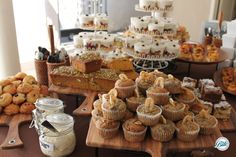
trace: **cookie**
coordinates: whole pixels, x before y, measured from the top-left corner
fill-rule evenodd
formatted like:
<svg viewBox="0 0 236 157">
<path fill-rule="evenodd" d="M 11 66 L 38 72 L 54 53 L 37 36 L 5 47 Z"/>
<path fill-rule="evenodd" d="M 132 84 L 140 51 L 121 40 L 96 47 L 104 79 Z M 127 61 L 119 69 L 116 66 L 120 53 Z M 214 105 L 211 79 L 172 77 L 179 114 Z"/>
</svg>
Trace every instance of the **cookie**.
<svg viewBox="0 0 236 157">
<path fill-rule="evenodd" d="M 13 103 L 17 105 L 23 103 L 26 99 L 25 94 L 21 93 L 16 93 L 13 97 Z"/>
<path fill-rule="evenodd" d="M 20 80 L 15 80 L 17 81 L 13 81 L 12 84 L 13 84 L 17 87 L 16 88 L 23 82 Z"/>
<path fill-rule="evenodd" d="M 8 77 L 7 81 L 8 79 L 12 84 L 12 82 L 18 80 L 13 76 L 12 76 Z"/>
<path fill-rule="evenodd" d="M 18 72 L 15 76 L 16 79 L 18 80 L 22 80 L 28 75 L 22 72 Z"/>
<path fill-rule="evenodd" d="M 3 112 L 7 115 L 10 115 L 8 116 L 13 115 L 19 113 L 20 109 L 21 108 L 17 105 L 12 103 L 13 104 L 10 104 L 4 108 Z"/>
<path fill-rule="evenodd" d="M 28 75 L 24 77 L 23 82 L 24 83 L 28 83 L 32 85 L 33 84 L 37 84 L 37 82 L 33 76 L 29 75 Z"/>
<path fill-rule="evenodd" d="M 20 113 L 26 114 L 30 114 L 33 112 L 31 111 L 35 109 L 35 108 L 34 104 L 27 102 L 23 103 L 20 107 Z"/>
<path fill-rule="evenodd" d="M 40 96 L 40 92 L 35 90 L 32 90 L 32 91 L 28 93 L 26 97 L 26 101 L 31 103 L 35 103 L 36 101 Z"/>
<path fill-rule="evenodd" d="M 4 87 L 0 86 L 0 96 L 3 92 L 3 88 Z"/>
<path fill-rule="evenodd" d="M 9 93 L 5 93 L 1 95 L 0 98 L 0 106 L 4 107 L 8 105 L 12 102 L 12 95 Z"/>
<path fill-rule="evenodd" d="M 7 85 L 11 84 L 11 81 L 7 79 L 3 80 L 0 81 L 0 86 L 4 86 L 3 87 Z"/>
<path fill-rule="evenodd" d="M 41 85 L 40 88 L 40 93 L 44 96 L 48 96 L 49 94 L 48 87 L 44 85 Z"/>
<path fill-rule="evenodd" d="M 35 84 L 32 85 L 32 90 L 40 92 L 40 86 Z"/>
<path fill-rule="evenodd" d="M 32 90 L 32 86 L 28 83 L 24 83 L 20 84 L 17 88 L 17 92 L 20 93 L 24 93 L 24 94 L 28 93 Z"/>
<path fill-rule="evenodd" d="M 11 83 L 12 84 L 6 85 L 8 86 L 3 87 L 3 93 L 8 93 L 12 94 L 12 95 L 16 93 L 16 86 L 15 85 Z"/>
</svg>

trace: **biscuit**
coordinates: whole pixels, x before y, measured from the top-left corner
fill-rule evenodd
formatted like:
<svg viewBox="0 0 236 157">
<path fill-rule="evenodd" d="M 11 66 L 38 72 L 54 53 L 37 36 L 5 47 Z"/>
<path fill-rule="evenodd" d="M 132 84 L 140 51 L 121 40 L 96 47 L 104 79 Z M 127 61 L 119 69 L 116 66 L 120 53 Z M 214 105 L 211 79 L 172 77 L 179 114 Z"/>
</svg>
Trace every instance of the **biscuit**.
<svg viewBox="0 0 236 157">
<path fill-rule="evenodd" d="M 24 83 L 28 83 L 32 85 L 33 84 L 37 84 L 37 82 L 33 76 L 29 75 L 28 75 L 24 77 L 23 82 Z"/>
<path fill-rule="evenodd" d="M 4 108 L 3 112 L 7 115 L 10 115 L 8 116 L 13 115 L 19 113 L 20 107 L 18 105 L 11 103 L 13 104 L 10 104 Z"/>
<path fill-rule="evenodd" d="M 28 75 L 22 72 L 18 72 L 15 76 L 15 78 L 19 80 L 23 80 L 25 76 L 26 77 Z"/>
<path fill-rule="evenodd" d="M 11 84 L 11 81 L 7 79 L 3 80 L 0 81 L 0 86 L 4 86 L 3 87 L 7 85 Z"/>
<path fill-rule="evenodd" d="M 10 84 L 6 86 L 3 88 L 3 93 L 8 93 L 12 94 L 12 95 L 16 93 L 16 86 L 14 84 Z"/>
<path fill-rule="evenodd" d="M 26 98 L 27 102 L 31 103 L 35 103 L 36 101 L 40 96 L 40 92 L 35 90 L 33 90 L 27 94 Z"/>
<path fill-rule="evenodd" d="M 23 103 L 26 99 L 25 94 L 21 93 L 18 93 L 14 95 L 13 98 L 13 103 L 17 105 Z"/>
<path fill-rule="evenodd" d="M 17 88 L 17 92 L 20 93 L 24 93 L 24 94 L 28 93 L 32 90 L 32 86 L 28 83 L 22 83 L 24 84 L 20 84 Z"/>
<path fill-rule="evenodd" d="M 1 95 L 0 98 L 0 106 L 4 107 L 8 105 L 12 102 L 12 95 L 9 93 L 5 93 Z"/>
<path fill-rule="evenodd" d="M 32 85 L 32 90 L 40 92 L 40 86 L 35 84 Z"/>
<path fill-rule="evenodd" d="M 11 82 L 18 80 L 13 76 L 10 76 L 10 78 L 9 76 L 7 80 L 9 80 Z"/>
<path fill-rule="evenodd" d="M 31 111 L 35 109 L 35 108 L 34 104 L 27 102 L 23 103 L 20 107 L 20 113 L 26 114 L 30 114 L 33 112 Z"/>
<path fill-rule="evenodd" d="M 16 88 L 23 82 L 20 80 L 15 80 L 17 81 L 13 81 L 12 84 L 13 84 L 17 87 Z"/>
</svg>

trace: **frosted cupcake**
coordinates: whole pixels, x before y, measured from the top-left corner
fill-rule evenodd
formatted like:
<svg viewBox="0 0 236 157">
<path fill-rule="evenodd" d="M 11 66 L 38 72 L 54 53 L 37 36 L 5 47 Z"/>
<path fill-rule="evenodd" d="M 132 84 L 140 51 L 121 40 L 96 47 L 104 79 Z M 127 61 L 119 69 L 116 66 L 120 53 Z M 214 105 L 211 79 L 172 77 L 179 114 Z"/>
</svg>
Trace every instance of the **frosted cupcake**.
<svg viewBox="0 0 236 157">
<path fill-rule="evenodd" d="M 158 106 L 154 105 L 154 102 L 152 98 L 148 98 L 145 100 L 145 104 L 139 106 L 136 111 L 137 113 L 138 118 L 144 125 L 148 126 L 152 126 L 158 123 L 160 117 L 162 112 L 162 109 Z"/>
<path fill-rule="evenodd" d="M 136 88 L 135 82 L 131 79 L 130 79 L 124 74 L 120 74 L 119 77 L 120 79 L 116 81 L 115 85 L 115 89 L 116 89 L 118 93 L 118 97 L 122 99 L 128 98 L 132 96 L 133 96 L 135 88 Z"/>
<path fill-rule="evenodd" d="M 175 125 L 172 121 L 168 120 L 167 120 L 162 116 L 161 116 L 159 121 L 156 125 L 151 127 L 151 135 L 153 139 L 157 141 L 164 142 L 170 141 L 173 137 L 173 135 L 175 131 Z"/>
<path fill-rule="evenodd" d="M 125 122 L 122 126 L 124 132 L 124 136 L 127 141 L 132 142 L 140 142 L 144 140 L 147 129 L 147 127 L 145 127 L 142 123 L 142 122 L 135 118 L 131 119 L 130 119 L 126 121 Z"/>
<path fill-rule="evenodd" d="M 93 109 L 91 113 L 92 117 L 92 120 L 95 122 L 98 120 L 103 117 L 102 111 L 97 109 Z"/>
<path fill-rule="evenodd" d="M 113 89 L 105 96 L 109 98 L 108 99 L 104 98 L 102 104 L 102 108 L 103 116 L 105 119 L 114 120 L 120 120 L 124 117 L 126 109 L 126 105 L 122 100 L 117 98 L 117 90 L 115 89 Z"/>
<path fill-rule="evenodd" d="M 93 104 L 93 108 L 96 109 L 101 110 L 102 102 L 102 95 L 100 94 L 98 94 L 99 99 L 95 100 Z"/>
<path fill-rule="evenodd" d="M 181 87 L 181 81 L 180 81 L 176 78 L 172 77 L 174 76 L 170 74 L 169 73 L 168 78 L 165 79 L 164 84 L 164 88 L 168 90 L 170 93 L 171 94 L 177 94 L 182 93 L 182 87 L 181 89 L 182 85 Z"/>
<path fill-rule="evenodd" d="M 139 94 L 138 90 L 136 88 L 135 93 L 137 95 L 129 98 L 126 98 L 127 107 L 130 111 L 135 112 L 136 112 L 137 107 L 142 104 L 144 104 L 145 100 L 145 98 Z"/>
<path fill-rule="evenodd" d="M 147 93 L 147 97 L 149 97 L 153 99 L 155 104 L 158 105 L 166 105 L 169 101 L 169 93 L 164 87 L 164 78 L 160 77 L 158 78 L 157 78 L 153 86 L 149 88 L 146 92 Z"/>
<path fill-rule="evenodd" d="M 120 123 L 116 121 L 113 121 L 101 118 L 102 119 L 99 119 L 96 123 L 96 127 L 98 130 L 99 135 L 103 138 L 108 139 L 112 138 L 113 137 L 117 134 L 119 129 Z"/>
<path fill-rule="evenodd" d="M 195 122 L 200 126 L 200 134 L 208 135 L 213 134 L 214 134 L 216 129 L 218 126 L 218 121 L 214 116 L 210 115 L 207 111 L 203 110 L 199 113 L 199 114 L 194 117 Z"/>
<path fill-rule="evenodd" d="M 177 138 L 183 141 L 188 142 L 194 141 L 197 137 L 199 133 L 200 129 L 200 127 L 195 121 L 194 123 L 193 117 L 189 116 L 185 116 L 187 117 L 184 117 L 183 121 L 181 121 L 176 124 Z"/>
<path fill-rule="evenodd" d="M 169 103 L 162 108 L 163 110 L 163 115 L 168 119 L 172 121 L 178 121 L 182 119 L 184 115 L 185 109 L 186 104 L 185 106 L 185 104 L 173 101 L 173 100 L 171 97 L 169 100 Z"/>
</svg>

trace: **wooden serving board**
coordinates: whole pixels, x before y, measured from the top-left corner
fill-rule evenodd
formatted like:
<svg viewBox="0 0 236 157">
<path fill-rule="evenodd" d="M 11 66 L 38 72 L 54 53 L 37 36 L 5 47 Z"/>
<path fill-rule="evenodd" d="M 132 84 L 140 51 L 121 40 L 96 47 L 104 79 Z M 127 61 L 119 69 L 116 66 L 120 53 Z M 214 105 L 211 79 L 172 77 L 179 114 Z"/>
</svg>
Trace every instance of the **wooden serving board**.
<svg viewBox="0 0 236 157">
<path fill-rule="evenodd" d="M 232 132 L 236 131 L 236 113 L 233 107 L 232 106 L 231 115 L 231 116 L 229 120 L 228 121 L 218 120 L 219 124 L 219 127 L 222 132 Z"/>
<path fill-rule="evenodd" d="M 179 140 L 176 138 L 173 139 L 169 142 L 163 143 L 155 141 L 149 136 L 142 142 L 135 143 L 131 143 L 125 140 L 123 135 L 123 131 L 120 130 L 119 134 L 115 137 L 111 139 L 104 139 L 99 135 L 94 123 L 93 120 L 91 120 L 86 140 L 87 145 L 92 147 L 105 148 L 129 150 L 138 151 L 143 151 L 148 153 L 153 157 L 165 157 L 167 152 L 170 151 L 189 151 L 195 149 L 209 149 L 214 147 L 215 142 L 218 137 L 222 136 L 222 135 L 219 129 L 217 129 L 214 135 L 206 136 L 204 136 L 200 135 L 195 141 L 191 142 L 183 142 Z"/>
<path fill-rule="evenodd" d="M 8 132 L 6 137 L 4 141 L 0 146 L 1 149 L 10 149 L 14 148 L 21 147 L 23 146 L 23 142 L 21 140 L 19 134 L 19 126 L 23 123 L 29 122 L 33 119 L 32 118 L 31 114 L 17 114 L 13 116 L 1 115 L 0 116 L 0 126 L 9 126 Z"/>
</svg>

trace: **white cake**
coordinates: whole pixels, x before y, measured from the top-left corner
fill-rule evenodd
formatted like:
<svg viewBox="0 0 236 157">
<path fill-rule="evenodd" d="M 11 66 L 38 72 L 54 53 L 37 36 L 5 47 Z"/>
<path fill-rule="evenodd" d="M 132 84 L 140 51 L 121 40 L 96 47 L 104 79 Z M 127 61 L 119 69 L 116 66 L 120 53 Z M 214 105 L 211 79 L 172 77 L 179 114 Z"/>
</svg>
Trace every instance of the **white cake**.
<svg viewBox="0 0 236 157">
<path fill-rule="evenodd" d="M 107 16 L 105 15 L 97 15 L 99 16 L 95 16 L 94 20 L 94 24 L 96 29 L 101 29 L 105 30 L 108 29 L 108 21 L 109 21 Z"/>
<path fill-rule="evenodd" d="M 150 23 L 151 22 L 156 22 L 158 20 L 152 16 L 143 16 L 142 19 Z"/>
<path fill-rule="evenodd" d="M 149 23 L 148 27 L 148 31 L 158 35 L 163 34 L 164 30 L 164 23 L 160 22 L 156 22 L 154 23 Z"/>
<path fill-rule="evenodd" d="M 73 42 L 75 47 L 78 48 L 82 48 L 83 46 L 83 38 L 85 38 L 81 35 L 74 35 L 73 38 Z"/>
<path fill-rule="evenodd" d="M 173 0 L 157 0 L 157 4 L 159 9 L 163 10 L 171 8 L 173 4 Z"/>
<path fill-rule="evenodd" d="M 139 20 L 135 20 L 133 24 L 134 29 L 139 32 L 147 32 L 148 28 L 148 26 L 149 22 L 142 19 L 137 19 Z"/>
<path fill-rule="evenodd" d="M 98 39 L 92 38 L 87 38 L 83 39 L 83 45 L 85 49 L 85 50 L 90 51 L 95 51 L 99 48 L 100 44 L 100 41 Z"/>
<path fill-rule="evenodd" d="M 156 8 L 157 4 L 157 1 L 155 0 L 139 0 L 139 7 L 142 9 L 148 10 L 152 10 Z"/>
<path fill-rule="evenodd" d="M 125 38 L 125 44 L 126 48 L 134 49 L 132 48 L 134 48 L 134 44 L 138 42 L 138 40 L 139 39 L 135 38 L 135 36 L 129 36 Z"/>
<path fill-rule="evenodd" d="M 79 22 L 81 27 L 93 27 L 94 25 L 94 16 L 90 15 L 89 15 L 85 14 L 87 15 L 80 15 L 79 18 Z"/>
<path fill-rule="evenodd" d="M 179 49 L 180 47 L 178 43 L 174 42 L 167 42 L 166 45 L 165 53 L 162 55 L 165 57 L 174 57 L 179 55 Z"/>
<path fill-rule="evenodd" d="M 149 54 L 154 55 L 159 58 L 162 57 L 163 53 L 165 49 L 164 45 L 162 45 L 157 42 L 151 45 L 151 53 Z"/>
<path fill-rule="evenodd" d="M 106 36 L 101 39 L 100 40 L 100 48 L 103 49 L 108 49 L 112 48 L 112 47 L 114 43 L 114 38 L 107 35 L 108 36 Z"/>
<path fill-rule="evenodd" d="M 142 56 L 146 56 L 150 54 L 151 46 L 148 44 L 143 43 L 145 42 L 139 42 L 135 44 L 134 45 L 134 50 L 137 54 Z"/>
</svg>

